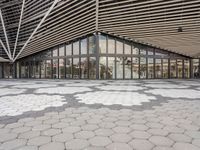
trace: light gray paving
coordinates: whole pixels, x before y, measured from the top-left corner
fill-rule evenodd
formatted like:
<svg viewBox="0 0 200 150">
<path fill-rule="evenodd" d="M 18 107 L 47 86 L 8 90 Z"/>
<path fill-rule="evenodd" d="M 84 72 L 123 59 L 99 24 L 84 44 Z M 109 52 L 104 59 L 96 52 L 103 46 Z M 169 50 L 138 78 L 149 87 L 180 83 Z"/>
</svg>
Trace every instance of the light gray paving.
<svg viewBox="0 0 200 150">
<path fill-rule="evenodd" d="M 106 150 L 200 150 L 200 89 L 200 80 L 167 80 L 163 81 L 157 80 L 125 81 L 86 81 L 78 80 L 74 81 L 56 80 L 2 80 L 0 89 L 0 149 L 9 150 L 9 149 L 24 150 L 49 150 L 54 149 L 63 150 L 67 149 Z"/>
</svg>

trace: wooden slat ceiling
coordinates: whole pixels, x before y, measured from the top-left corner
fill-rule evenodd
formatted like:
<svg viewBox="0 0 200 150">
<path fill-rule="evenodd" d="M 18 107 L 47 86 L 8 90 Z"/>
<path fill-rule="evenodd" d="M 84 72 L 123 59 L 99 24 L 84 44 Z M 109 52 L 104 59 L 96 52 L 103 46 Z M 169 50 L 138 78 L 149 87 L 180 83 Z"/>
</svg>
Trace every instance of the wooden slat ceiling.
<svg viewBox="0 0 200 150">
<path fill-rule="evenodd" d="M 34 36 L 23 52 L 21 53 L 20 58 L 27 56 L 52 47 L 86 35 L 97 31 L 96 23 L 97 23 L 99 31 L 134 40 L 140 42 L 149 44 L 170 51 L 193 57 L 200 56 L 200 0 L 170 0 L 166 1 L 162 0 L 63 0 L 57 4 L 45 21 Z M 19 40 L 17 51 L 18 52 L 44 15 L 54 1 L 52 0 L 26 0 L 22 23 L 22 27 L 20 31 Z M 0 6 L 5 16 L 13 15 L 10 10 L 18 7 L 22 4 L 22 0 L 11 0 L 9 3 L 3 0 Z M 18 25 L 15 20 L 11 24 L 7 23 L 12 21 L 8 19 L 6 26 L 6 27 L 10 34 L 11 32 L 15 33 Z M 0 37 L 3 38 L 3 32 L 0 24 L 0 31 L 1 33 Z M 182 28 L 183 32 L 178 32 L 178 27 Z M 18 10 L 12 10 L 19 13 L 21 8 Z M 11 38 L 11 43 L 14 43 L 14 39 Z M 96 6 L 98 6 L 98 13 L 96 10 Z M 2 49 L 0 45 L 0 50 Z"/>
<path fill-rule="evenodd" d="M 99 0 L 99 31 L 106 32 L 112 34 L 130 38 L 144 43 L 148 43 L 161 48 L 189 56 L 196 57 L 200 52 L 200 0 L 170 0 L 166 1 L 162 0 L 143 0 L 145 1 L 137 0 Z M 183 32 L 178 32 L 178 27 L 182 28 Z"/>
</svg>

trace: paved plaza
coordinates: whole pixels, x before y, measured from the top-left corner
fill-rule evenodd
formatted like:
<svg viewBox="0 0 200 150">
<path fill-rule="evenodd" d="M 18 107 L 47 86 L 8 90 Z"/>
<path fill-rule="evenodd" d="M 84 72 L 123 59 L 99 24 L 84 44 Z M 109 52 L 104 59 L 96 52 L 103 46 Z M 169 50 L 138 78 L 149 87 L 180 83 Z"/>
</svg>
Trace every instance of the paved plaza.
<svg viewBox="0 0 200 150">
<path fill-rule="evenodd" d="M 40 80 L 0 80 L 0 150 L 96 150 L 200 150 L 200 80 L 114 80 L 110 81 L 102 80 Z"/>
</svg>

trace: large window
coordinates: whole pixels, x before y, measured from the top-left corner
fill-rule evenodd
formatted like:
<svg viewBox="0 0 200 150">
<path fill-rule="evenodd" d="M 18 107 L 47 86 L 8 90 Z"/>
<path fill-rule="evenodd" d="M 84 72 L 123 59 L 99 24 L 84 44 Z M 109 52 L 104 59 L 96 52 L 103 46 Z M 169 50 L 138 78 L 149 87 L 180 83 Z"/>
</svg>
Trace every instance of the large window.
<svg viewBox="0 0 200 150">
<path fill-rule="evenodd" d="M 168 59 L 163 59 L 163 78 L 168 78 L 168 70 L 169 72 L 168 67 Z"/>
<path fill-rule="evenodd" d="M 67 58 L 66 61 L 65 65 L 66 67 L 66 77 L 67 79 L 71 79 L 72 77 L 72 58 Z"/>
<path fill-rule="evenodd" d="M 97 62 L 96 64 L 96 58 L 94 57 L 90 57 L 89 60 L 89 79 L 96 79 L 96 66 Z"/>
<path fill-rule="evenodd" d="M 131 79 L 131 70 L 132 62 L 131 57 L 124 57 L 124 73 L 125 77 L 123 78 L 127 79 Z"/>
<path fill-rule="evenodd" d="M 126 54 L 130 55 L 131 53 L 131 44 L 127 42 L 126 42 L 124 46 L 124 54 Z"/>
<path fill-rule="evenodd" d="M 88 77 L 88 61 L 87 57 L 82 57 L 81 59 L 80 66 L 80 70 L 81 78 L 83 79 L 87 79 Z"/>
<path fill-rule="evenodd" d="M 108 40 L 108 53 L 110 54 L 114 54 L 115 52 L 115 42 L 114 38 L 109 37 Z"/>
<path fill-rule="evenodd" d="M 73 78 L 75 79 L 79 79 L 79 74 L 80 76 L 79 72 L 80 74 L 79 66 L 80 68 L 79 63 L 79 58 L 73 58 Z"/>
<path fill-rule="evenodd" d="M 190 76 L 190 62 L 187 58 L 185 61 L 184 59 L 184 78 L 189 78 Z"/>
<path fill-rule="evenodd" d="M 46 68 L 46 71 L 45 69 L 46 73 L 46 78 L 52 78 L 52 71 L 51 73 L 52 69 L 51 65 L 52 67 L 51 60 L 46 60 L 46 66 L 45 64 Z"/>
<path fill-rule="evenodd" d="M 161 59 L 155 59 L 155 78 L 162 78 L 162 68 Z"/>
<path fill-rule="evenodd" d="M 78 41 L 74 43 L 73 44 L 73 55 L 79 55 L 79 41 Z"/>
<path fill-rule="evenodd" d="M 65 49 L 64 45 L 61 45 L 59 48 L 59 56 L 65 56 Z"/>
<path fill-rule="evenodd" d="M 117 40 L 116 43 L 117 45 L 117 47 L 116 50 L 117 48 L 116 53 L 119 54 L 123 54 L 123 41 L 119 40 Z"/>
<path fill-rule="evenodd" d="M 148 78 L 150 79 L 154 78 L 154 59 L 152 58 L 148 58 Z"/>
<path fill-rule="evenodd" d="M 200 69 L 199 71 L 200 67 L 199 65 L 200 65 L 199 59 L 193 59 L 193 69 L 192 67 L 193 78 L 199 78 L 200 76 Z"/>
<path fill-rule="evenodd" d="M 177 71 L 178 75 L 178 78 L 182 78 L 183 76 L 183 60 L 181 59 L 177 59 L 177 69 L 178 73 Z"/>
<path fill-rule="evenodd" d="M 141 57 L 140 60 L 140 77 L 141 79 L 145 79 L 147 74 L 147 70 L 146 59 L 145 57 Z"/>
<path fill-rule="evenodd" d="M 111 79 L 115 79 L 115 57 L 108 57 L 108 70 L 107 68 L 108 74 L 107 72 L 108 77 L 106 78 Z"/>
<path fill-rule="evenodd" d="M 124 60 L 123 57 L 118 56 L 117 58 L 116 56 L 116 78 L 119 79 L 123 79 L 123 66 L 124 62 L 123 64 Z"/>
<path fill-rule="evenodd" d="M 42 79 L 45 78 L 45 60 L 44 60 L 40 62 L 41 74 L 41 76 L 40 76 Z"/>
<path fill-rule="evenodd" d="M 57 79 L 58 77 L 58 59 L 53 59 L 53 79 Z"/>
<path fill-rule="evenodd" d="M 137 57 L 133 57 L 132 60 L 132 75 L 133 79 L 138 79 L 139 77 L 139 58 Z"/>
<path fill-rule="evenodd" d="M 71 56 L 72 54 L 72 44 L 68 44 L 67 46 L 66 44 L 66 56 Z"/>
<path fill-rule="evenodd" d="M 81 48 L 80 46 L 81 52 L 81 56 L 83 54 L 87 54 L 87 39 L 85 38 L 86 39 L 82 39 L 81 42 Z"/>
<path fill-rule="evenodd" d="M 99 38 L 99 53 L 105 54 L 106 52 L 106 47 L 107 43 L 106 40 L 106 36 L 100 35 Z"/>
<path fill-rule="evenodd" d="M 176 60 L 175 59 L 171 59 L 170 62 L 170 78 L 176 78 Z"/>
<path fill-rule="evenodd" d="M 59 77 L 60 79 L 64 79 L 65 77 L 65 59 L 59 59 Z"/>
<path fill-rule="evenodd" d="M 89 39 L 89 54 L 95 54 L 96 52 L 96 45 L 95 36 L 90 36 Z"/>
<path fill-rule="evenodd" d="M 107 70 L 106 63 L 106 58 L 108 57 L 100 57 L 99 60 L 99 78 L 102 79 L 106 79 L 106 76 L 107 72 L 106 74 Z"/>
</svg>

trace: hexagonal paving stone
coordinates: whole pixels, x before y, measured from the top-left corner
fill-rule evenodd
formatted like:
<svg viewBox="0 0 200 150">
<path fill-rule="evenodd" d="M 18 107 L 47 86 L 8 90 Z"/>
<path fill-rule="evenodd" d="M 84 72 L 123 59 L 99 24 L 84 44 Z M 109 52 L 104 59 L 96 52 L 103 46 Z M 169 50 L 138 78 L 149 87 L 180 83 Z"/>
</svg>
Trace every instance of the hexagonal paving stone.
<svg viewBox="0 0 200 150">
<path fill-rule="evenodd" d="M 90 131 L 81 131 L 76 133 L 75 132 L 75 137 L 79 139 L 87 139 L 92 137 L 95 136 L 94 132 Z"/>
<path fill-rule="evenodd" d="M 102 147 L 100 147 L 90 146 L 85 149 L 87 150 L 108 150 L 106 148 Z"/>
<path fill-rule="evenodd" d="M 73 134 L 69 133 L 62 133 L 57 135 L 56 135 L 52 137 L 52 140 L 58 142 L 66 142 L 71 140 L 72 138 L 73 140 Z"/>
<path fill-rule="evenodd" d="M 174 142 L 168 138 L 167 137 L 157 136 L 153 136 L 149 138 L 149 141 L 158 146 L 171 146 Z"/>
<path fill-rule="evenodd" d="M 110 129 L 105 129 L 101 128 L 96 130 L 95 129 L 95 134 L 101 136 L 109 136 L 113 134 L 114 132 Z"/>
<path fill-rule="evenodd" d="M 35 126 L 31 129 L 35 131 L 40 131 L 45 130 L 51 128 L 51 125 L 46 125 L 48 124 L 44 125 L 43 124 Z"/>
<path fill-rule="evenodd" d="M 112 141 L 117 142 L 127 143 L 128 142 L 132 139 L 131 136 L 130 136 L 126 134 L 113 134 L 110 138 Z"/>
<path fill-rule="evenodd" d="M 165 147 L 161 146 L 157 146 L 152 149 L 154 150 L 175 150 L 171 147 Z"/>
<path fill-rule="evenodd" d="M 200 131 L 187 131 L 183 134 L 185 134 L 193 138 L 200 139 Z"/>
<path fill-rule="evenodd" d="M 82 126 L 81 125 L 82 130 L 91 131 L 95 131 L 93 130 L 100 128 L 96 125 L 92 124 L 87 124 Z"/>
<path fill-rule="evenodd" d="M 92 144 L 90 145 L 97 146 L 106 146 L 111 143 L 112 143 L 110 139 L 108 137 L 96 136 L 92 138 L 88 141 Z"/>
<path fill-rule="evenodd" d="M 116 125 L 121 126 L 127 126 L 131 125 L 131 122 L 129 121 L 120 120 L 120 121 L 115 122 Z"/>
<path fill-rule="evenodd" d="M 188 143 L 175 143 L 173 146 L 174 149 L 177 150 L 200 150 L 200 148 L 198 148 L 198 147 Z"/>
<path fill-rule="evenodd" d="M 28 139 L 36 137 L 40 135 L 40 131 L 30 131 L 23 133 L 19 134 L 19 138 L 23 138 Z"/>
<path fill-rule="evenodd" d="M 100 122 L 102 123 L 98 124 L 100 127 L 110 129 L 116 126 L 117 125 L 111 122 Z"/>
<path fill-rule="evenodd" d="M 161 129 L 150 129 L 148 130 L 147 131 L 147 132 L 153 135 L 165 136 L 169 134 L 169 132 L 165 130 Z"/>
<path fill-rule="evenodd" d="M 31 127 L 17 127 L 19 128 L 14 128 L 12 131 L 12 132 L 17 133 L 23 133 L 31 130 Z"/>
<path fill-rule="evenodd" d="M 42 135 L 51 136 L 56 135 L 62 132 L 61 131 L 60 129 L 55 129 L 51 128 L 53 129 L 48 129 L 42 132 Z"/>
<path fill-rule="evenodd" d="M 122 143 L 113 143 L 109 145 L 106 147 L 108 150 L 132 150 L 132 149 L 128 144 Z"/>
<path fill-rule="evenodd" d="M 192 142 L 192 144 L 199 147 L 200 149 L 200 139 L 194 139 Z"/>
<path fill-rule="evenodd" d="M 81 128 L 77 126 L 69 126 L 67 127 L 62 129 L 63 132 L 71 133 L 75 133 L 81 130 Z"/>
<path fill-rule="evenodd" d="M 190 137 L 183 134 L 170 134 L 168 137 L 172 139 L 173 141 L 178 142 L 191 142 L 192 139 Z"/>
<path fill-rule="evenodd" d="M 155 146 L 147 140 L 137 139 L 133 139 L 135 140 L 132 140 L 129 144 L 133 149 L 140 150 L 150 150 Z"/>
<path fill-rule="evenodd" d="M 159 124 L 161 123 L 150 122 L 145 124 L 147 125 L 145 126 L 147 126 L 151 128 L 159 128 L 159 129 L 163 127 L 165 125 Z"/>
<path fill-rule="evenodd" d="M 16 133 L 0 133 L 0 142 L 3 142 L 14 139 L 18 136 L 17 135 Z"/>
<path fill-rule="evenodd" d="M 39 149 L 40 150 L 65 150 L 65 147 L 63 143 L 57 142 L 52 142 L 41 146 Z"/>
<path fill-rule="evenodd" d="M 29 140 L 27 144 L 29 145 L 33 145 L 40 146 L 51 142 L 51 138 L 46 136 L 40 136 L 33 138 Z"/>
<path fill-rule="evenodd" d="M 185 130 L 179 127 L 171 126 L 167 126 L 162 129 L 165 130 L 169 132 L 170 133 L 183 133 Z"/>
<path fill-rule="evenodd" d="M 112 130 L 117 133 L 127 133 L 131 131 L 131 128 L 127 127 L 118 126 L 112 129 Z"/>
<path fill-rule="evenodd" d="M 200 127 L 196 126 L 197 125 L 185 124 L 180 124 L 179 126 L 182 128 L 187 129 L 185 130 L 197 131 L 200 129 Z"/>
<path fill-rule="evenodd" d="M 5 126 L 5 128 L 17 128 L 23 126 L 24 123 L 23 123 L 15 122 L 17 123 L 12 123 Z"/>
<path fill-rule="evenodd" d="M 77 149 L 82 150 L 88 146 L 89 146 L 89 142 L 87 140 L 81 139 L 74 139 L 65 143 L 66 149 Z"/>
<path fill-rule="evenodd" d="M 36 146 L 23 146 L 16 149 L 17 150 L 38 150 L 38 147 Z"/>
<path fill-rule="evenodd" d="M 27 140 L 23 139 L 17 139 L 3 143 L 0 147 L 0 149 L 7 150 L 15 149 L 19 147 L 24 146 L 26 144 Z"/>
<path fill-rule="evenodd" d="M 150 127 L 148 127 L 142 124 L 134 124 L 130 125 L 131 128 L 135 130 L 146 130 Z"/>
<path fill-rule="evenodd" d="M 151 136 L 148 132 L 144 131 L 136 131 L 138 130 L 131 132 L 130 135 L 135 138 L 143 139 L 147 139 Z"/>
</svg>

